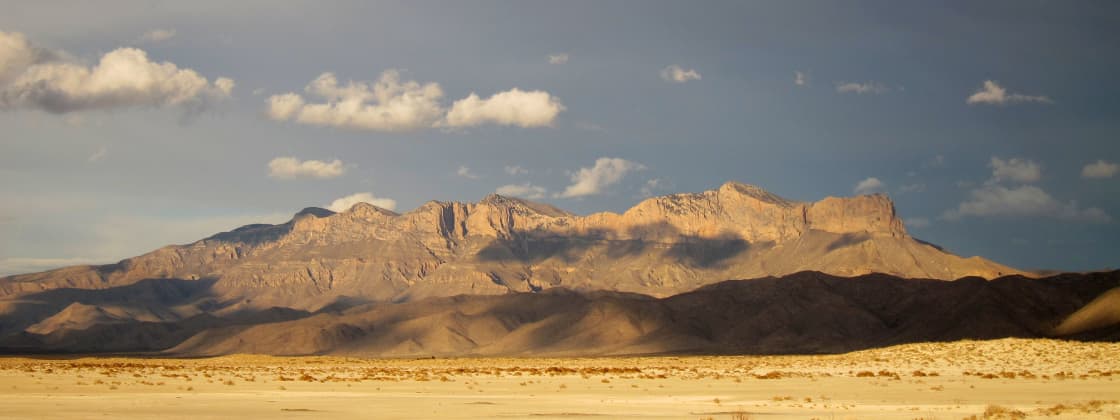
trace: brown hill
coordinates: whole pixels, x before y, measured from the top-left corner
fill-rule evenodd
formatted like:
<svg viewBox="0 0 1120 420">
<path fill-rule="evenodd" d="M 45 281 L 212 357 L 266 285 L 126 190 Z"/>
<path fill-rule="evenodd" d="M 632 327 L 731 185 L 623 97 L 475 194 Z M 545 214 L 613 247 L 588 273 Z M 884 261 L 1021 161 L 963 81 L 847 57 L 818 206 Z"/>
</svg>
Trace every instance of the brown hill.
<svg viewBox="0 0 1120 420">
<path fill-rule="evenodd" d="M 175 320 L 151 321 L 88 317 L 89 307 L 112 307 L 127 311 L 151 311 L 156 305 L 171 308 L 205 308 L 213 304 L 211 292 L 198 281 L 151 280 L 106 290 L 61 289 L 34 294 L 22 301 L 26 309 L 61 301 L 58 314 L 40 311 L 42 320 L 29 323 L 25 330 L 0 338 L 0 349 L 9 352 L 154 352 L 183 356 L 249 353 L 290 355 L 333 354 L 372 356 L 543 355 L 547 356 L 690 353 L 832 353 L 911 342 L 1053 336 L 1055 326 L 1075 321 L 1120 287 L 1120 273 L 1069 274 L 1039 279 L 1010 276 L 989 281 L 973 277 L 954 281 L 910 280 L 877 273 L 849 278 L 805 271 L 785 277 L 723 282 L 666 298 L 608 291 L 578 292 L 556 287 L 539 293 L 437 297 L 399 303 L 339 302 L 316 313 L 279 308 L 236 312 L 216 310 Z M 1118 328 L 1105 322 L 1090 332 L 1105 339 L 1116 339 Z M 87 322 L 58 322 L 65 314 Z"/>
<path fill-rule="evenodd" d="M 491 194 L 478 203 L 430 202 L 408 213 L 399 214 L 362 203 L 340 214 L 309 207 L 282 225 L 248 225 L 186 245 L 170 246 L 111 265 L 70 267 L 52 271 L 0 278 L 0 298 L 9 299 L 58 288 L 101 289 L 125 286 L 147 279 L 207 280 L 215 308 L 228 312 L 281 307 L 313 312 L 338 301 L 395 302 L 461 294 L 502 294 L 562 287 L 575 290 L 608 290 L 666 297 L 727 279 L 778 276 L 809 270 L 847 276 L 876 272 L 911 278 L 954 279 L 972 275 L 987 278 L 1026 273 L 976 257 L 962 258 L 910 237 L 887 196 L 877 195 L 826 199 L 812 203 L 792 202 L 754 186 L 728 182 L 716 190 L 693 194 L 679 194 L 647 199 L 621 214 L 609 213 L 576 216 L 548 205 Z M 198 315 L 188 307 L 178 317 Z"/>
</svg>

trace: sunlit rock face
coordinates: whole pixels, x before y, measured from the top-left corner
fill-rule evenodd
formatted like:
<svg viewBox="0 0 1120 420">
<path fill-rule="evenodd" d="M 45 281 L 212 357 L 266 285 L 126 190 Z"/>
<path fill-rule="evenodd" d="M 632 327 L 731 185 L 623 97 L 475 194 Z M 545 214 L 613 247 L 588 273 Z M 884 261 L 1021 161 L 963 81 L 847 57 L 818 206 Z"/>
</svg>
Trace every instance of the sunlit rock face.
<svg viewBox="0 0 1120 420">
<path fill-rule="evenodd" d="M 475 203 L 432 201 L 402 215 L 361 202 L 340 213 L 318 208 L 303 209 L 287 223 L 276 225 L 249 225 L 186 245 L 169 246 L 112 265 L 73 267 L 0 279 L 0 296 L 11 297 L 60 288 L 100 289 L 132 284 L 145 279 L 208 280 L 215 304 L 260 308 L 276 306 L 314 310 L 342 299 L 369 301 L 405 301 L 424 297 L 540 291 L 558 286 L 579 290 L 609 290 L 668 296 L 724 280 L 778 276 L 809 270 L 847 276 L 878 272 L 905 277 L 949 280 L 967 276 L 990 278 L 1021 272 L 978 257 L 962 258 L 910 237 L 888 196 L 874 195 L 843 198 L 830 197 L 813 203 L 791 201 L 754 186 L 730 182 L 714 190 L 649 198 L 623 213 L 575 215 L 549 205 L 492 194 Z"/>
</svg>

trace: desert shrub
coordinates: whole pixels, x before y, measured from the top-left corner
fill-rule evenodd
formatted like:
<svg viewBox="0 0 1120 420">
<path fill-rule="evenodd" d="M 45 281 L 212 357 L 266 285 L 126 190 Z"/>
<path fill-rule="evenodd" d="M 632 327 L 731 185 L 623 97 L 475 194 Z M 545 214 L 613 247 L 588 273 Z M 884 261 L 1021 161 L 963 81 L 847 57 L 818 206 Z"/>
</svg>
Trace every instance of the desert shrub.
<svg viewBox="0 0 1120 420">
<path fill-rule="evenodd" d="M 772 371 L 762 375 L 756 375 L 754 376 L 758 379 L 781 379 L 784 375 L 780 372 L 776 371 Z"/>
<path fill-rule="evenodd" d="M 1026 414 L 1021 411 L 997 405 L 989 405 L 985 410 L 981 417 L 984 419 L 1004 419 L 1017 420 L 1026 418 Z"/>
</svg>

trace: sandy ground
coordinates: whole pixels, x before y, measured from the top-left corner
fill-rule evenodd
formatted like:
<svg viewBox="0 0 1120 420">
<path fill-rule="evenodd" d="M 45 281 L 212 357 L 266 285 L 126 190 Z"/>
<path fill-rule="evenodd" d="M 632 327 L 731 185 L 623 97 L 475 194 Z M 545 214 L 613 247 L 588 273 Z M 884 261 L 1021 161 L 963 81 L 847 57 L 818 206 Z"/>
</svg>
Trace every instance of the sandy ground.
<svg viewBox="0 0 1120 420">
<path fill-rule="evenodd" d="M 704 419 L 889 419 L 1036 418 L 1120 419 L 1120 343 L 1074 343 L 1045 340 L 1000 340 L 996 341 L 909 345 L 831 356 L 646 357 L 608 358 L 363 359 L 330 357 L 283 358 L 246 355 L 201 359 L 99 358 L 0 358 L 0 418 L 392 418 L 528 418 L 623 417 Z"/>
</svg>

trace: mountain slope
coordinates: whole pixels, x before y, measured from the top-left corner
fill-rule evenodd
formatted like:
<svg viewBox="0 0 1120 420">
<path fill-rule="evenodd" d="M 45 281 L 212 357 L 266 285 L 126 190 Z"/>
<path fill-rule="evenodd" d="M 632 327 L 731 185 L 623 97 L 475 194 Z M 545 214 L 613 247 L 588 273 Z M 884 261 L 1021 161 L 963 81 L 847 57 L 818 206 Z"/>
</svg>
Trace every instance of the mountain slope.
<svg viewBox="0 0 1120 420">
<path fill-rule="evenodd" d="M 223 311 L 259 310 L 276 306 L 311 312 L 338 302 L 387 302 L 466 294 L 502 294 L 562 287 L 577 290 L 610 290 L 666 297 L 727 279 L 778 276 L 809 270 L 847 276 L 878 272 L 905 277 L 949 280 L 967 276 L 990 278 L 1021 272 L 978 257 L 961 258 L 910 237 L 888 198 L 880 195 L 825 199 L 814 203 L 792 202 L 754 186 L 728 182 L 717 190 L 650 198 L 621 214 L 607 213 L 577 216 L 548 205 L 491 194 L 478 203 L 430 202 L 403 215 L 362 203 L 340 214 L 317 208 L 303 209 L 289 222 L 278 225 L 249 225 L 186 245 L 170 246 L 111 265 L 73 267 L 0 279 L 0 298 L 12 298 L 58 288 L 99 289 L 129 285 L 147 279 L 175 279 L 214 282 L 207 288 Z"/>
<path fill-rule="evenodd" d="M 578 292 L 558 287 L 537 293 L 435 297 L 399 303 L 342 303 L 314 312 L 277 308 L 255 311 L 216 311 L 162 320 L 84 316 L 97 307 L 114 307 L 118 312 L 158 306 L 125 296 L 143 296 L 138 291 L 179 290 L 160 303 L 161 307 L 206 307 L 211 296 L 206 289 L 185 289 L 183 284 L 147 280 L 141 288 L 130 286 L 100 290 L 69 289 L 30 295 L 28 301 L 49 302 L 63 299 L 74 302 L 52 315 L 44 311 L 21 332 L 0 337 L 0 352 L 38 353 L 45 352 L 159 352 L 180 357 L 242 353 L 261 353 L 286 355 L 327 354 L 396 357 L 481 355 L 551 355 L 556 356 L 686 353 L 833 353 L 912 342 L 1076 335 L 1069 338 L 1116 340 L 1115 321 L 1087 325 L 1081 320 L 1113 300 L 1120 281 L 1119 272 L 1067 274 L 1040 279 L 1010 276 L 988 281 L 976 277 L 950 281 L 903 279 L 878 273 L 848 278 L 807 271 L 783 277 L 721 282 L 667 298 L 607 291 Z M 1056 331 L 1055 325 L 1084 325 L 1082 330 Z"/>
</svg>

